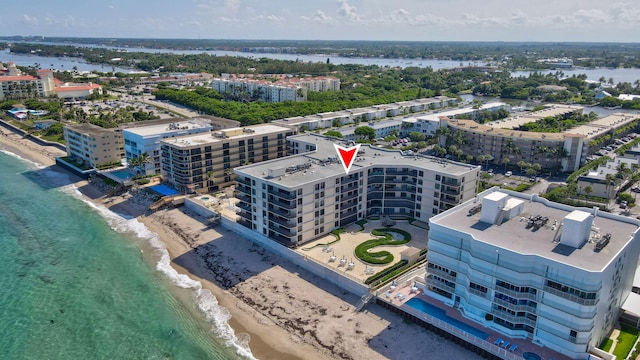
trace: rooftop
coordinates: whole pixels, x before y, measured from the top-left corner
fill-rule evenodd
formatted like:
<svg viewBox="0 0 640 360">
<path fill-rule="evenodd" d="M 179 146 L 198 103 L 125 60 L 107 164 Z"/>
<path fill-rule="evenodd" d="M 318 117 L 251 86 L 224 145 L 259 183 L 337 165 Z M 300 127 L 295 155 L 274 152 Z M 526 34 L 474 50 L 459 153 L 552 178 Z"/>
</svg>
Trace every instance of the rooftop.
<svg viewBox="0 0 640 360">
<path fill-rule="evenodd" d="M 480 221 L 481 211 L 469 216 L 469 210 L 481 202 L 474 200 L 470 200 L 452 209 L 431 218 L 431 224 L 443 226 L 460 232 L 469 234 L 476 240 L 523 255 L 537 256 L 589 271 L 601 271 L 626 245 L 638 229 L 639 224 L 638 220 L 586 208 L 577 209 L 595 215 L 592 225 L 592 235 L 594 228 L 598 228 L 601 234 L 611 233 L 611 239 L 608 245 L 598 252 L 594 251 L 595 242 L 590 240 L 579 248 L 564 245 L 554 241 L 556 231 L 552 229 L 555 221 L 559 225 L 565 217 L 578 208 L 551 202 L 536 195 L 529 195 L 503 190 L 496 188 L 492 188 L 478 195 L 479 198 L 498 192 L 508 194 L 510 198 L 515 198 L 524 202 L 524 209 L 520 214 L 498 225 L 489 224 Z M 549 222 L 537 231 L 525 228 L 530 215 L 542 215 L 549 218 Z"/>
<path fill-rule="evenodd" d="M 171 146 L 187 148 L 204 144 L 208 144 L 225 141 L 225 140 L 238 139 L 246 137 L 252 137 L 271 134 L 271 133 L 291 131 L 289 128 L 270 124 L 260 124 L 260 125 L 232 128 L 216 131 L 212 133 L 204 133 L 193 135 L 183 136 L 176 138 L 162 140 L 163 143 L 170 144 Z"/>
<path fill-rule="evenodd" d="M 444 111 L 438 111 L 431 113 L 427 115 L 416 117 L 420 120 L 435 121 L 439 121 L 440 117 L 445 117 L 454 118 L 457 116 L 471 113 L 476 111 L 485 110 L 490 110 L 496 108 L 508 107 L 509 105 L 503 102 L 492 102 L 481 105 L 478 109 L 468 106 L 452 110 Z"/>
<path fill-rule="evenodd" d="M 514 129 L 531 122 L 536 122 L 546 117 L 553 117 L 576 111 L 582 112 L 583 108 L 582 106 L 567 105 L 559 104 L 552 104 L 541 110 L 528 113 L 490 122 L 486 124 L 487 126 L 504 129 Z"/>
<path fill-rule="evenodd" d="M 141 136 L 149 136 L 167 134 L 174 132 L 179 132 L 184 130 L 201 129 L 211 129 L 211 125 L 207 122 L 196 118 L 189 120 L 185 120 L 175 119 L 179 121 L 167 123 L 144 126 L 132 128 L 126 128 L 124 131 Z"/>
<path fill-rule="evenodd" d="M 87 123 L 83 123 L 81 124 L 77 124 L 66 126 L 69 130 L 88 135 L 97 135 L 110 134 L 114 133 L 114 129 L 106 129 L 99 126 Z"/>
<path fill-rule="evenodd" d="M 594 137 L 602 133 L 610 131 L 611 129 L 620 127 L 640 118 L 638 115 L 622 113 L 615 113 L 591 122 L 566 131 L 565 133 L 577 134 L 589 137 Z"/>
<path fill-rule="evenodd" d="M 317 150 L 300 154 L 244 166 L 236 168 L 236 172 L 259 178 L 263 178 L 280 186 L 292 188 L 321 179 L 344 175 L 344 169 L 337 157 L 334 143 L 342 144 L 342 142 L 333 140 L 320 135 L 312 134 L 305 134 L 290 137 L 287 139 L 316 144 Z M 448 174 L 452 176 L 459 176 L 479 167 L 442 159 L 416 155 L 404 155 L 401 151 L 378 148 L 363 144 L 350 170 L 351 174 L 369 166 L 392 166 L 396 167 L 409 166 L 418 167 L 430 171 L 435 171 Z M 282 176 L 274 177 L 269 176 L 270 171 L 288 168 L 303 169 L 299 171 L 291 171 Z"/>
</svg>

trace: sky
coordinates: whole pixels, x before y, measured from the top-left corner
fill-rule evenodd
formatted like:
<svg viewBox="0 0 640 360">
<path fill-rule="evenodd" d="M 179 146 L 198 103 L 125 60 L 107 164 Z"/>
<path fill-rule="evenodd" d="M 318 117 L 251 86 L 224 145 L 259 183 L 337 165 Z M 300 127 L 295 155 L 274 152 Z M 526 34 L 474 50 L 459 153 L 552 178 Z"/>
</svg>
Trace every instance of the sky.
<svg viewBox="0 0 640 360">
<path fill-rule="evenodd" d="M 239 39 L 364 40 L 448 41 L 572 41 L 595 42 L 640 42 L 640 1 L 565 0 L 291 0 L 58 0 L 5 1 L 0 12 L 0 36 L 22 35 L 84 37 Z"/>
</svg>

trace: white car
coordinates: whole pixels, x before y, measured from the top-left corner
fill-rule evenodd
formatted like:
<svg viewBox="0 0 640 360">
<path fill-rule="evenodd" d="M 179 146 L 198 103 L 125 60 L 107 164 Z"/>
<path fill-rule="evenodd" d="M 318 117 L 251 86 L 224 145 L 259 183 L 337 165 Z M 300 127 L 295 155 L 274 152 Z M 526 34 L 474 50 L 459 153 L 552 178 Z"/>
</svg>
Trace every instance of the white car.
<svg viewBox="0 0 640 360">
<path fill-rule="evenodd" d="M 506 177 L 509 177 L 513 175 L 512 171 L 507 171 L 505 174 Z"/>
</svg>

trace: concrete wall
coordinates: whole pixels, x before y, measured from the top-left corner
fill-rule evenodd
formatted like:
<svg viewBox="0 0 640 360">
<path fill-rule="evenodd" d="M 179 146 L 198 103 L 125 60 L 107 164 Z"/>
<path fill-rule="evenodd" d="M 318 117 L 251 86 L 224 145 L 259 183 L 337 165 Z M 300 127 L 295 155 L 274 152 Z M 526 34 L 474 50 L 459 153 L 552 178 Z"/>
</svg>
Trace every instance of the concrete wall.
<svg viewBox="0 0 640 360">
<path fill-rule="evenodd" d="M 16 127 L 11 124 L 4 121 L 0 120 L 0 125 L 6 128 L 15 133 L 19 134 L 23 136 L 27 135 L 29 139 L 41 145 L 46 146 L 51 146 L 56 147 L 66 152 L 67 151 L 66 147 L 62 144 L 41 139 L 37 137 L 29 135 L 26 131 Z"/>
<path fill-rule="evenodd" d="M 305 259 L 304 255 L 296 252 L 260 234 L 222 216 L 221 222 L 222 226 L 241 235 L 250 241 L 259 245 L 271 252 L 316 275 L 326 280 L 342 289 L 358 296 L 362 296 L 368 292 L 368 287 L 362 284 L 348 278 L 310 259 Z"/>
</svg>

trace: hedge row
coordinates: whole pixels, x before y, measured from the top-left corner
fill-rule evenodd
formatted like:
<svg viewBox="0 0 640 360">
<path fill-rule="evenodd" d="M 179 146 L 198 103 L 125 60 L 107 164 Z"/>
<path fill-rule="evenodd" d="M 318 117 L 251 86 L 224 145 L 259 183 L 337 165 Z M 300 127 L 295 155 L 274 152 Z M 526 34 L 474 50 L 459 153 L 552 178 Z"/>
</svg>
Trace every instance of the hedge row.
<svg viewBox="0 0 640 360">
<path fill-rule="evenodd" d="M 385 238 L 368 240 L 358 245 L 355 249 L 355 255 L 362 261 L 372 264 L 386 264 L 390 263 L 394 260 L 394 256 L 388 251 L 384 250 L 376 252 L 369 252 L 369 250 L 375 247 L 385 245 L 399 245 L 407 243 L 411 240 L 411 235 L 405 231 L 397 229 L 374 229 L 371 233 L 377 236 L 383 236 Z M 390 232 L 395 232 L 404 236 L 404 239 L 398 240 L 394 240 Z"/>
<path fill-rule="evenodd" d="M 394 276 L 403 271 L 408 264 L 407 260 L 402 260 L 397 263 L 373 275 L 365 280 L 365 284 L 368 285 L 378 280 L 385 281 L 383 278 L 388 279 Z"/>
<path fill-rule="evenodd" d="M 332 231 L 331 230 L 331 234 L 335 236 L 336 240 L 330 242 L 325 244 L 317 244 L 313 246 L 305 248 L 302 248 L 302 250 L 307 251 L 317 247 L 322 247 L 330 245 L 340 240 L 341 240 L 341 238 L 340 234 L 345 232 L 346 230 L 343 228 L 339 228 Z"/>
</svg>

